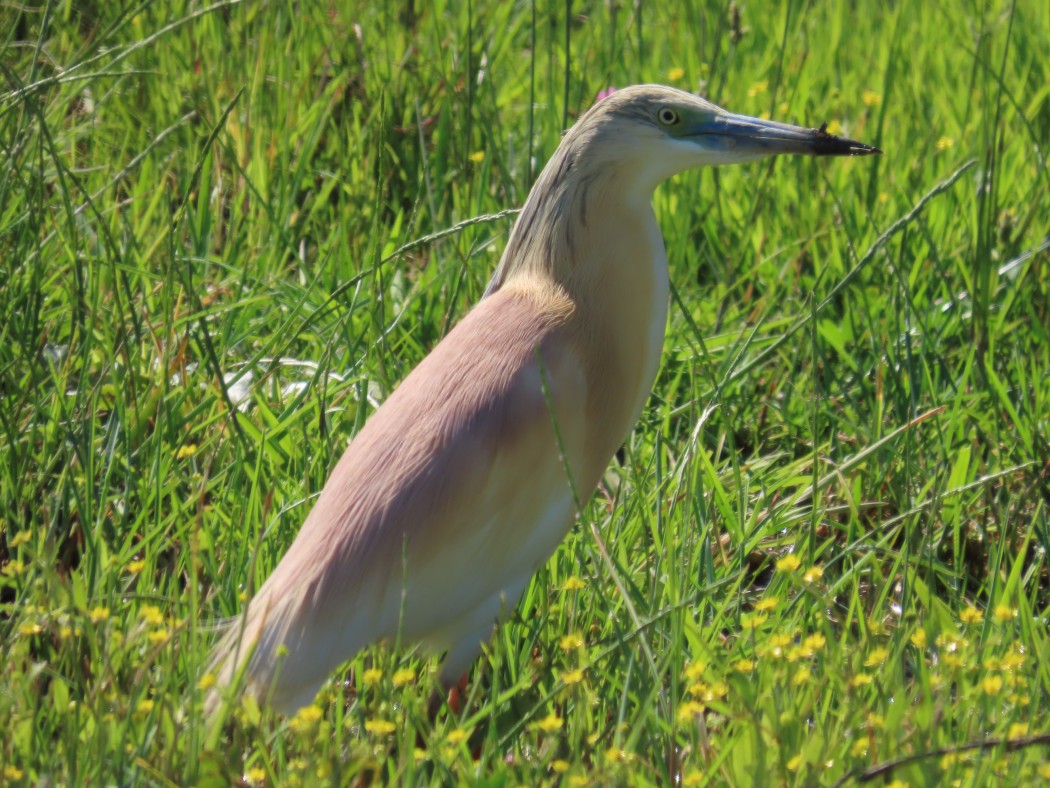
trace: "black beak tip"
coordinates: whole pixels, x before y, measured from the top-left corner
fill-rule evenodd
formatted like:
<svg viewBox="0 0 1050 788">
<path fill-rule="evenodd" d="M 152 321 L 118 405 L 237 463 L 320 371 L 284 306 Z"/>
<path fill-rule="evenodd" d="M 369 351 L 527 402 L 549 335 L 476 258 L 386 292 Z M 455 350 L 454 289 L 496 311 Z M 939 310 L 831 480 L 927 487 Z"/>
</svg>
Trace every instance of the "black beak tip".
<svg viewBox="0 0 1050 788">
<path fill-rule="evenodd" d="M 879 148 L 846 138 L 833 135 L 827 132 L 827 125 L 826 121 L 819 129 L 814 130 L 815 140 L 815 155 L 848 156 L 882 155 L 883 151 Z"/>
</svg>

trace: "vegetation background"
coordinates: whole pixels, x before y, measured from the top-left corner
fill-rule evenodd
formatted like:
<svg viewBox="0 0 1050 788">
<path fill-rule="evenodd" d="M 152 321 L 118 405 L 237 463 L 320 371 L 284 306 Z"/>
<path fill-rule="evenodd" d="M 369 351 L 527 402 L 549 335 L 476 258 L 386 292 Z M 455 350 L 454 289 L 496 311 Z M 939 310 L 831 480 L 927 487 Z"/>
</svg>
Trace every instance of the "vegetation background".
<svg viewBox="0 0 1050 788">
<path fill-rule="evenodd" d="M 808 785 L 884 771 L 898 785 L 1022 783 L 1050 776 L 1050 657 L 1048 567 L 1050 540 L 1050 172 L 1050 4 L 1036 0 L 973 2 L 461 2 L 3 2 L 0 9 L 0 743 L 2 784 L 261 784 L 370 783 Z M 290 542 L 340 452 L 371 412 L 481 294 L 527 190 L 564 130 L 604 89 L 648 80 L 694 90 L 735 111 L 830 128 L 884 148 L 885 156 L 861 160 L 786 159 L 681 175 L 656 194 L 675 287 L 663 368 L 641 422 L 583 516 L 475 668 L 464 713 L 427 716 L 433 664 L 378 648 L 356 656 L 307 710 L 290 721 L 234 699 L 214 727 L 201 718 L 205 658 L 218 620 L 233 615 Z"/>
</svg>

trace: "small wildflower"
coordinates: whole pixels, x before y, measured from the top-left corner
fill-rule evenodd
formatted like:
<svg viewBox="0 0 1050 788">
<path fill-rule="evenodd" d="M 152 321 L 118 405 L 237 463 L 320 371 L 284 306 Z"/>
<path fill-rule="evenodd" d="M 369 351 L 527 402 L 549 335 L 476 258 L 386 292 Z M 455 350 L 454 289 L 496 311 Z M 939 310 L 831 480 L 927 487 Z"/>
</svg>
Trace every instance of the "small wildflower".
<svg viewBox="0 0 1050 788">
<path fill-rule="evenodd" d="M 558 759 L 551 763 L 551 769 L 558 774 L 562 774 L 570 769 L 570 765 L 566 760 Z"/>
<path fill-rule="evenodd" d="M 630 754 L 621 748 L 615 747 L 611 747 L 605 751 L 605 758 L 610 761 L 617 763 L 625 763 L 630 760 Z"/>
<path fill-rule="evenodd" d="M 14 535 L 9 542 L 9 549 L 13 550 L 21 545 L 29 542 L 31 538 L 31 534 L 29 530 L 25 530 Z"/>
<path fill-rule="evenodd" d="M 851 747 L 850 752 L 852 757 L 859 758 L 867 754 L 868 750 L 868 740 L 865 738 L 860 738 L 855 741 Z"/>
<path fill-rule="evenodd" d="M 952 138 L 945 136 L 941 136 L 935 144 L 935 149 L 938 151 L 944 151 L 949 149 L 954 146 L 954 141 Z"/>
<path fill-rule="evenodd" d="M 1000 665 L 1001 669 L 1008 672 L 1012 672 L 1023 665 L 1026 659 L 1022 648 L 1018 648 L 1007 652 L 1000 661 Z"/>
<path fill-rule="evenodd" d="M 394 723 L 383 719 L 371 719 L 365 721 L 365 728 L 367 732 L 379 735 L 388 735 L 394 733 L 397 728 Z"/>
<path fill-rule="evenodd" d="M 762 626 L 768 619 L 768 615 L 761 613 L 757 613 L 743 617 L 741 624 L 742 628 L 748 630 L 753 630 Z"/>
<path fill-rule="evenodd" d="M 768 80 L 763 80 L 755 83 L 748 89 L 748 97 L 752 98 L 764 92 L 768 89 Z"/>
<path fill-rule="evenodd" d="M 413 751 L 413 759 L 418 763 L 425 761 L 428 757 L 426 750 L 416 747 Z"/>
<path fill-rule="evenodd" d="M 986 695 L 993 696 L 999 694 L 1003 685 L 1003 680 L 1001 676 L 995 675 L 987 676 L 982 680 L 982 690 Z"/>
<path fill-rule="evenodd" d="M 799 668 L 793 676 L 792 679 L 792 685 L 799 686 L 804 685 L 810 681 L 812 677 L 811 672 L 805 668 Z"/>
<path fill-rule="evenodd" d="M 832 136 L 837 136 L 843 134 L 843 128 L 841 124 L 838 120 L 833 119 L 827 123 L 825 131 Z"/>
<path fill-rule="evenodd" d="M 777 561 L 775 566 L 778 571 L 791 573 L 795 571 L 801 566 L 801 561 L 797 555 L 793 553 L 791 553 L 781 558 Z"/>
<path fill-rule="evenodd" d="M 571 591 L 580 590 L 586 587 L 586 585 L 579 577 L 571 576 L 565 581 L 561 587 L 561 591 Z"/>
<path fill-rule="evenodd" d="M 147 638 L 151 644 L 160 645 L 167 642 L 170 637 L 170 632 L 166 629 L 157 629 L 148 633 Z"/>
<path fill-rule="evenodd" d="M 446 736 L 446 742 L 451 745 L 457 745 L 463 742 L 469 738 L 470 731 L 461 728 L 457 728 L 449 732 Z"/>
<path fill-rule="evenodd" d="M 925 649 L 927 645 L 927 635 L 924 628 L 919 627 L 910 637 L 910 641 L 917 649 Z"/>
<path fill-rule="evenodd" d="M 564 651 L 572 651 L 583 647 L 585 641 L 581 634 L 574 632 L 562 637 L 559 642 L 560 648 Z"/>
<path fill-rule="evenodd" d="M 158 626 L 164 623 L 164 618 L 162 613 L 158 607 L 153 605 L 147 605 L 140 610 L 139 618 L 148 624 Z"/>
<path fill-rule="evenodd" d="M 1037 771 L 1040 777 L 1047 780 L 1050 780 L 1050 763 L 1043 763 L 1038 766 Z"/>
<path fill-rule="evenodd" d="M 960 620 L 963 624 L 973 624 L 981 622 L 983 618 L 981 611 L 972 605 L 969 605 L 961 611 L 959 616 Z"/>
<path fill-rule="evenodd" d="M 373 667 L 365 670 L 362 675 L 362 680 L 364 684 L 368 685 L 377 683 L 382 679 L 383 673 L 381 669 Z"/>
<path fill-rule="evenodd" d="M 949 770 L 958 760 L 958 753 L 946 753 L 940 760 L 939 765 L 942 770 Z"/>
<path fill-rule="evenodd" d="M 691 770 L 684 775 L 682 779 L 682 786 L 698 786 L 703 784 L 704 780 L 704 773 L 698 770 Z"/>
<path fill-rule="evenodd" d="M 823 569 L 819 566 L 813 566 L 806 570 L 803 576 L 803 581 L 807 584 L 812 584 L 823 578 Z"/>
<path fill-rule="evenodd" d="M 808 649 L 815 652 L 823 649 L 826 645 L 826 639 L 824 635 L 819 633 L 815 633 L 808 636 L 803 640 L 803 646 Z"/>
<path fill-rule="evenodd" d="M 953 651 L 947 653 L 942 656 L 942 660 L 945 666 L 953 668 L 960 668 L 966 666 L 966 662 L 961 655 Z"/>
<path fill-rule="evenodd" d="M 484 161 L 485 157 L 485 151 L 481 150 L 471 153 L 469 156 L 470 161 L 475 164 L 480 164 Z"/>
<path fill-rule="evenodd" d="M 886 788 L 908 788 L 908 783 L 899 779 L 895 779 L 887 784 Z"/>
<path fill-rule="evenodd" d="M 801 754 L 794 756 L 787 762 L 786 767 L 789 771 L 793 772 L 797 772 L 801 766 L 803 761 Z"/>
<path fill-rule="evenodd" d="M 1016 739 L 1026 737 L 1029 732 L 1029 725 L 1025 723 L 1014 723 L 1009 727 L 1007 735 L 1009 739 Z"/>
<path fill-rule="evenodd" d="M 66 623 L 59 628 L 59 637 L 64 640 L 69 638 L 73 636 L 74 632 L 73 628 Z M 77 633 L 79 636 L 79 631 Z"/>
<path fill-rule="evenodd" d="M 881 647 L 879 647 L 872 650 L 864 662 L 864 667 L 877 667 L 884 664 L 889 654 L 888 649 Z"/>
<path fill-rule="evenodd" d="M 773 596 L 771 597 L 766 597 L 758 601 L 754 606 L 754 610 L 760 612 L 764 612 L 772 610 L 776 608 L 780 601 L 778 597 Z"/>
<path fill-rule="evenodd" d="M 584 677 L 584 672 L 580 669 L 574 669 L 576 670 L 565 671 L 560 673 L 560 678 L 563 683 L 568 686 L 574 685 L 580 683 Z"/>
<path fill-rule="evenodd" d="M 39 634 L 43 631 L 43 627 L 39 624 L 35 622 L 24 622 L 18 626 L 18 633 L 23 636 L 34 636 Z"/>
<path fill-rule="evenodd" d="M 573 788 L 582 788 L 589 784 L 589 779 L 583 775 L 572 775 L 569 779 L 569 785 Z"/>
<path fill-rule="evenodd" d="M 265 770 L 259 767 L 253 767 L 243 774 L 243 780 L 249 784 L 256 785 L 263 783 L 265 781 L 267 774 Z"/>
<path fill-rule="evenodd" d="M 197 688 L 202 691 L 208 690 L 217 684 L 217 678 L 213 673 L 207 672 L 201 676 L 197 684 Z"/>
<path fill-rule="evenodd" d="M 95 606 L 89 613 L 89 617 L 92 623 L 98 623 L 107 620 L 110 616 L 110 611 L 107 607 L 99 606 Z"/>
<path fill-rule="evenodd" d="M 702 703 L 695 701 L 687 701 L 682 703 L 677 712 L 677 718 L 680 723 L 689 723 L 696 717 L 704 713 L 705 707 Z"/>
<path fill-rule="evenodd" d="M 18 560 L 10 560 L 4 564 L 2 569 L 0 571 L 4 576 L 11 577 L 16 577 L 24 571 L 24 565 L 22 561 Z"/>
<path fill-rule="evenodd" d="M 142 699 L 137 705 L 136 710 L 139 714 L 148 715 L 154 708 L 155 704 L 153 700 L 147 699 Z"/>
<path fill-rule="evenodd" d="M 994 617 L 997 621 L 1004 622 L 1009 621 L 1017 617 L 1019 611 L 1004 604 L 998 604 L 994 610 Z"/>
<path fill-rule="evenodd" d="M 676 82 L 680 80 L 685 76 L 685 72 L 684 68 L 678 67 L 672 67 L 667 73 L 667 79 L 671 82 Z"/>
<path fill-rule="evenodd" d="M 126 567 L 127 574 L 138 575 L 145 569 L 145 560 L 133 560 Z"/>
<path fill-rule="evenodd" d="M 694 681 L 702 677 L 706 669 L 706 664 L 701 661 L 694 661 L 685 669 L 685 675 L 687 679 Z"/>
<path fill-rule="evenodd" d="M 3 775 L 6 781 L 16 781 L 22 779 L 24 773 L 22 770 L 12 765 L 9 764 L 4 766 Z"/>
<path fill-rule="evenodd" d="M 866 107 L 874 107 L 880 105 L 882 101 L 882 97 L 873 91 L 869 90 L 865 90 L 862 94 L 862 100 Z"/>
<path fill-rule="evenodd" d="M 754 660 L 746 658 L 738 659 L 733 665 L 733 668 L 740 673 L 750 673 L 754 668 Z"/>
<path fill-rule="evenodd" d="M 549 733 L 555 733 L 563 727 L 563 719 L 555 714 L 549 714 L 544 718 L 536 723 L 535 722 L 535 727 L 544 732 Z"/>
<path fill-rule="evenodd" d="M 197 452 L 197 444 L 186 444 L 179 448 L 176 455 L 178 460 L 182 460 L 194 456 Z"/>
<path fill-rule="evenodd" d="M 873 681 L 873 677 L 869 674 L 863 673 L 856 674 L 850 682 L 852 687 L 858 687 L 870 685 Z"/>
<path fill-rule="evenodd" d="M 299 710 L 290 722 L 291 728 L 296 732 L 301 733 L 309 731 L 319 722 L 323 715 L 322 711 L 318 706 L 311 704 Z"/>
<path fill-rule="evenodd" d="M 392 679 L 392 683 L 394 687 L 401 687 L 411 683 L 416 680 L 416 674 L 414 670 L 409 668 L 403 668 L 394 672 Z"/>
</svg>

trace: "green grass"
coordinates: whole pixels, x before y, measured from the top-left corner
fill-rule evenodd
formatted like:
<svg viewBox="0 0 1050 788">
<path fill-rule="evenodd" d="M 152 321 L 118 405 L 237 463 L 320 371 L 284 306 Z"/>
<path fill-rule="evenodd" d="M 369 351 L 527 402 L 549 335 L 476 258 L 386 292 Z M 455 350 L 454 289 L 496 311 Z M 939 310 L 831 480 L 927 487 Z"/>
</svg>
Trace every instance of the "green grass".
<svg viewBox="0 0 1050 788">
<path fill-rule="evenodd" d="M 298 3 L 66 3 L 0 7 L 0 665 L 2 784 L 311 784 L 322 780 L 486 784 L 825 784 L 903 758 L 890 777 L 911 785 L 1032 781 L 1050 775 L 1050 752 L 1023 739 L 1050 732 L 1050 587 L 1050 276 L 1050 77 L 1047 3 L 746 3 L 737 22 L 725 4 L 692 2 L 555 4 Z M 202 721 L 200 680 L 217 621 L 240 611 L 246 593 L 280 558 L 345 444 L 376 406 L 482 293 L 513 220 L 493 217 L 394 255 L 402 245 L 520 204 L 564 127 L 606 87 L 649 80 L 697 90 L 732 110 L 814 125 L 826 120 L 886 153 L 869 160 L 780 160 L 681 175 L 656 195 L 675 290 L 663 367 L 644 415 L 599 492 L 475 668 L 463 716 L 427 717 L 434 665 L 377 648 L 358 655 L 321 694 L 315 711 L 289 720 L 237 703 L 214 730 Z"/>
</svg>

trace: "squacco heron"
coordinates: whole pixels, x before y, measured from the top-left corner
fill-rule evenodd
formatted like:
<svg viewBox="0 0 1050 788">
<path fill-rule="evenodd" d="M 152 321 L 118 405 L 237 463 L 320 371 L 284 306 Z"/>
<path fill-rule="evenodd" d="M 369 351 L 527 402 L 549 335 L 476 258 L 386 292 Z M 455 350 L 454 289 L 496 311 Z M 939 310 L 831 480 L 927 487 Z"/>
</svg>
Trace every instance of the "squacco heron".
<svg viewBox="0 0 1050 788">
<path fill-rule="evenodd" d="M 410 374 L 371 417 L 342 456 L 289 550 L 214 651 L 213 667 L 221 689 L 243 670 L 247 690 L 288 714 L 309 703 L 333 669 L 373 641 L 399 639 L 445 655 L 440 679 L 449 687 L 470 667 L 503 611 L 514 607 L 533 574 L 550 557 L 572 523 L 579 499 L 585 502 L 638 418 L 656 377 L 670 298 L 664 243 L 650 203 L 657 185 L 686 168 L 742 162 L 773 154 L 832 156 L 877 154 L 877 148 L 815 130 L 732 114 L 696 96 L 664 86 L 642 85 L 616 91 L 586 112 L 566 135 L 531 191 L 484 297 Z"/>
</svg>

